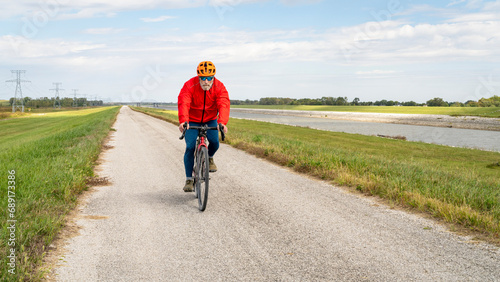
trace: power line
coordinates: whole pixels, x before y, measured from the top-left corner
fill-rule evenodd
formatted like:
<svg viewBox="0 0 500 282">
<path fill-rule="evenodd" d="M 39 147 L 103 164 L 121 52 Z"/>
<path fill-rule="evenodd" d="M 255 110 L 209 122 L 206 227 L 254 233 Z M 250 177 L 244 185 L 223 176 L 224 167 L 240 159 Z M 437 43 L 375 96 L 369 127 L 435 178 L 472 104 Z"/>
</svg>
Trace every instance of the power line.
<svg viewBox="0 0 500 282">
<path fill-rule="evenodd" d="M 23 113 L 24 111 L 24 102 L 22 94 L 21 82 L 29 82 L 31 81 L 21 79 L 21 74 L 27 73 L 26 72 L 26 70 L 11 70 L 12 73 L 16 73 L 17 78 L 12 80 L 8 80 L 5 82 L 16 82 L 16 88 L 14 96 L 14 100 L 12 106 L 12 112 L 15 113 L 17 108 L 19 108 Z"/>
<path fill-rule="evenodd" d="M 26 90 L 29 92 L 26 94 L 31 94 L 31 98 L 35 99 L 38 98 L 43 97 L 47 97 L 47 95 L 46 90 L 43 89 L 34 83 L 31 83 L 25 87 L 25 91 Z"/>
<path fill-rule="evenodd" d="M 73 107 L 77 107 L 77 93 L 78 89 L 72 89 L 74 93 Z"/>
<path fill-rule="evenodd" d="M 56 104 L 58 104 L 58 108 L 60 109 L 61 108 L 61 104 L 60 99 L 59 90 L 63 91 L 65 89 L 60 89 L 59 86 L 63 83 L 58 82 L 54 82 L 53 84 L 57 87 L 54 89 L 48 89 L 51 91 L 55 91 L 54 102 L 54 108 L 56 108 Z"/>
</svg>

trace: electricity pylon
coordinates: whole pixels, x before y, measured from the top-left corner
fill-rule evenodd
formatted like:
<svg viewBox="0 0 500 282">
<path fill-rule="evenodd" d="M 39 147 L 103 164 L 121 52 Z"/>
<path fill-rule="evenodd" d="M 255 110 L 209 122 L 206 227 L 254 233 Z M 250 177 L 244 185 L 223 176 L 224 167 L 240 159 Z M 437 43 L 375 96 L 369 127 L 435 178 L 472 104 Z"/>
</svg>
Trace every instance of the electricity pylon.
<svg viewBox="0 0 500 282">
<path fill-rule="evenodd" d="M 12 112 L 15 113 L 17 108 L 21 108 L 21 112 L 24 112 L 24 102 L 22 94 L 21 83 L 22 82 L 29 82 L 31 81 L 21 79 L 21 74 L 23 74 L 27 71 L 23 70 L 11 70 L 12 73 L 16 73 L 17 74 L 17 78 L 12 80 L 8 80 L 5 82 L 16 82 L 16 87 L 13 104 L 12 105 Z"/>
<path fill-rule="evenodd" d="M 73 107 L 77 107 L 78 106 L 77 103 L 77 96 L 76 91 L 77 93 L 78 89 L 72 89 L 74 93 L 74 96 Z"/>
<path fill-rule="evenodd" d="M 58 82 L 54 82 L 56 83 L 52 83 L 57 87 L 54 89 L 50 89 L 51 91 L 55 91 L 54 102 L 54 108 L 56 108 L 56 104 L 58 104 L 58 108 L 60 109 L 61 108 L 61 104 L 60 99 L 59 90 L 65 90 L 58 87 L 63 83 Z"/>
</svg>

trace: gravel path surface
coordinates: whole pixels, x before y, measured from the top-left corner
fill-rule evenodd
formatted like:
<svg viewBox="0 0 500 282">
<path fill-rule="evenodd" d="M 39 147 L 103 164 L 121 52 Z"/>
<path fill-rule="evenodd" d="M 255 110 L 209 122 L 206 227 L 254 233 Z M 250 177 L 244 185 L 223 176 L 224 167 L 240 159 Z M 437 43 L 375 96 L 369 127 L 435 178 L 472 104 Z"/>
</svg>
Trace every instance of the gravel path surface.
<svg viewBox="0 0 500 282">
<path fill-rule="evenodd" d="M 66 252 L 53 272 L 58 281 L 348 281 L 500 281 L 500 251 L 496 247 L 453 234 L 432 221 L 378 204 L 375 200 L 353 195 L 337 187 L 302 176 L 222 144 L 215 158 L 219 171 L 211 175 L 211 187 L 207 209 L 204 213 L 198 211 L 194 194 L 182 192 L 184 177 L 182 159 L 185 143 L 178 139 L 180 133 L 175 126 L 123 107 L 119 116 L 109 145 L 115 147 L 103 153 L 98 175 L 111 179 L 110 185 L 95 188 L 75 220 L 81 227 L 79 235 L 67 240 Z"/>
<path fill-rule="evenodd" d="M 500 131 L 500 118 L 487 118 L 468 116 L 462 116 L 436 115 L 414 114 L 370 113 L 346 112 L 316 111 L 304 111 L 282 110 L 250 109 L 240 109 L 234 108 L 230 111 L 266 114 L 272 114 L 284 116 L 295 116 L 318 117 L 341 120 L 346 120 L 368 122 L 395 123 L 400 124 L 419 125 L 443 127 L 471 129 Z"/>
</svg>

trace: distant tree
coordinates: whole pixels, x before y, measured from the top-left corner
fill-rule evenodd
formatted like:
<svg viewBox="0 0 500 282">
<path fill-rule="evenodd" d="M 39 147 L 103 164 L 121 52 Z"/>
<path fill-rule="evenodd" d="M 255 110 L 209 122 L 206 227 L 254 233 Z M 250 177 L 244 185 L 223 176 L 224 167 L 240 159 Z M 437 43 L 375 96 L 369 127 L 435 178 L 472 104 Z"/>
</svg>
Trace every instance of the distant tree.
<svg viewBox="0 0 500 282">
<path fill-rule="evenodd" d="M 276 99 L 278 98 L 267 97 L 263 97 L 265 98 L 261 98 L 259 102 L 260 105 L 275 105 L 277 104 L 277 100 Z"/>
<path fill-rule="evenodd" d="M 403 102 L 402 105 L 405 106 L 417 106 L 417 103 L 413 101 L 408 101 L 410 102 Z"/>
<path fill-rule="evenodd" d="M 348 101 L 347 97 L 338 97 L 335 102 L 335 105 L 347 105 L 349 104 Z"/>
<path fill-rule="evenodd" d="M 435 107 L 447 107 L 450 105 L 446 102 L 441 98 L 440 98 L 437 97 L 427 101 L 426 103 L 428 106 Z"/>
<path fill-rule="evenodd" d="M 454 102 L 449 106 L 452 107 L 464 107 L 464 104 L 460 102 Z"/>
<path fill-rule="evenodd" d="M 500 105 L 500 97 L 495 95 L 489 98 L 482 98 L 478 101 L 478 105 L 481 107 L 499 107 Z"/>
<path fill-rule="evenodd" d="M 310 105 L 322 105 L 321 102 L 321 100 L 319 99 L 310 99 Z"/>
<path fill-rule="evenodd" d="M 500 107 L 500 96 L 494 95 L 496 96 L 494 96 L 490 98 L 495 106 L 498 107 Z"/>
<path fill-rule="evenodd" d="M 374 105 L 379 106 L 386 106 L 388 102 L 388 101 L 384 99 L 380 101 L 376 101 L 374 104 Z"/>
<path fill-rule="evenodd" d="M 321 99 L 316 99 L 306 98 L 302 98 L 304 99 L 299 99 L 298 102 L 299 103 L 302 105 L 322 105 L 322 103 Z"/>
<path fill-rule="evenodd" d="M 465 103 L 466 108 L 467 107 L 479 107 L 479 105 L 477 101 L 469 100 Z"/>
<path fill-rule="evenodd" d="M 354 105 L 359 105 L 360 101 L 360 99 L 356 97 L 357 98 L 354 98 L 351 104 Z"/>
<path fill-rule="evenodd" d="M 334 103 L 334 98 L 332 97 L 322 97 L 320 100 L 322 105 L 333 105 Z"/>
</svg>

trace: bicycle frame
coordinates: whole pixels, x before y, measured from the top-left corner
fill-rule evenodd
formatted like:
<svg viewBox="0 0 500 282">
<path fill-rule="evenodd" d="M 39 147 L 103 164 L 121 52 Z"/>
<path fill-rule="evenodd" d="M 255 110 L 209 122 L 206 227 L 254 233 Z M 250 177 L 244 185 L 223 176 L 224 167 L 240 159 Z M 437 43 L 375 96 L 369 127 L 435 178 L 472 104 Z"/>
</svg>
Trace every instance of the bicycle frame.
<svg viewBox="0 0 500 282">
<path fill-rule="evenodd" d="M 200 150 L 202 146 L 207 148 L 208 150 L 208 146 L 205 141 L 205 137 L 203 136 L 198 136 L 196 150 L 195 149 L 195 154 Z"/>
<path fill-rule="evenodd" d="M 206 137 L 201 134 L 201 130 L 198 135 L 197 140 L 196 147 L 194 153 L 194 160 L 193 175 L 196 175 L 196 171 L 197 157 L 202 147 L 206 147 L 208 151 L 208 146 L 205 141 Z M 195 185 L 198 180 L 197 180 L 195 176 Z"/>
</svg>

